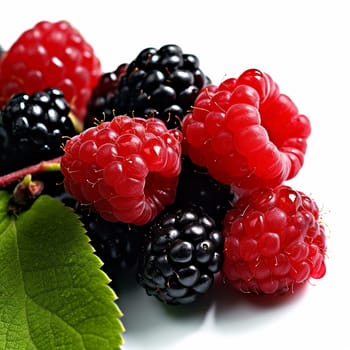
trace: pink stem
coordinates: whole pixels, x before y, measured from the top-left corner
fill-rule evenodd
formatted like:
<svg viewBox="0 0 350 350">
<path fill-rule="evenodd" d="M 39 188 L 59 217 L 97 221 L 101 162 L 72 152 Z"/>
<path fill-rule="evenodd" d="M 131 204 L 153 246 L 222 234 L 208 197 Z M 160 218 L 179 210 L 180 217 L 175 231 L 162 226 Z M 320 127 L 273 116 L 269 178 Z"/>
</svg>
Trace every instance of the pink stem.
<svg viewBox="0 0 350 350">
<path fill-rule="evenodd" d="M 37 164 L 29 166 L 25 168 L 17 170 L 11 173 L 1 176 L 0 177 L 0 188 L 5 187 L 16 181 L 22 179 L 25 175 L 30 174 L 35 174 L 46 171 L 58 171 L 60 168 L 61 156 L 51 160 L 43 161 Z"/>
</svg>

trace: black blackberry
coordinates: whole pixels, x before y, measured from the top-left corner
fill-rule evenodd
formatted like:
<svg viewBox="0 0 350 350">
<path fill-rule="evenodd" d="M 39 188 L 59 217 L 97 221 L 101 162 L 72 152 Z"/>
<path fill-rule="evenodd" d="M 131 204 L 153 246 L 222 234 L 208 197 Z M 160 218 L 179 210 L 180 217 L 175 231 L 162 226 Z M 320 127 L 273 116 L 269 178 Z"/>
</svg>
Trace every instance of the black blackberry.
<svg viewBox="0 0 350 350">
<path fill-rule="evenodd" d="M 87 231 L 89 237 L 98 257 L 102 260 L 104 264 L 102 268 L 111 277 L 117 274 L 119 271 L 134 268 L 138 260 L 138 256 L 141 236 L 139 228 L 133 225 L 120 222 L 108 222 L 95 213 L 90 213 L 87 215 L 82 215 L 81 219 Z"/>
<path fill-rule="evenodd" d="M 93 90 L 87 106 L 87 114 L 85 120 L 85 124 L 84 128 L 87 128 L 93 126 L 99 122 L 99 121 L 110 120 L 114 117 L 117 100 L 115 95 L 120 81 L 121 76 L 125 75 L 128 65 L 126 64 L 122 64 L 114 71 L 105 73 L 101 76 L 97 85 Z"/>
<path fill-rule="evenodd" d="M 138 260 L 139 249 L 141 240 L 141 233 L 137 226 L 120 222 L 109 222 L 105 220 L 98 214 L 79 204 L 75 199 L 65 192 L 56 197 L 67 206 L 72 208 L 79 217 L 85 228 L 91 244 L 94 247 L 96 255 L 101 259 L 104 264 L 102 268 L 110 277 L 115 276 L 119 271 L 129 269 L 135 268 Z"/>
<path fill-rule="evenodd" d="M 103 89 L 104 80 L 102 79 L 96 87 L 88 106 L 88 111 L 85 121 L 85 127 L 92 126 L 96 117 L 101 119 L 104 114 L 108 121 L 115 114 L 125 114 L 136 117 L 157 117 L 166 122 L 169 128 L 181 127 L 181 121 L 186 113 L 191 110 L 195 99 L 203 86 L 210 83 L 210 79 L 205 75 L 199 67 L 199 61 L 196 55 L 190 54 L 184 54 L 181 48 L 177 45 L 170 44 L 162 46 L 160 49 L 150 48 L 143 49 L 134 60 L 128 65 L 125 73 L 121 73 L 117 80 L 117 87 L 110 85 L 111 89 Z M 104 106 L 102 101 L 108 102 Z M 121 67 L 126 68 L 125 64 Z"/>
<path fill-rule="evenodd" d="M 176 197 L 174 205 L 180 207 L 190 204 L 194 204 L 202 207 L 205 212 L 214 219 L 218 228 L 222 227 L 222 222 L 226 213 L 232 206 L 234 195 L 229 185 L 225 185 L 217 181 L 211 176 L 208 174 L 207 170 L 194 164 L 187 156 L 183 156 L 182 161 L 182 169 L 179 178 Z"/>
<path fill-rule="evenodd" d="M 200 296 L 205 294 L 213 284 L 214 274 L 220 270 L 223 262 L 223 237 L 221 232 L 216 229 L 214 220 L 205 214 L 200 207 L 190 206 L 186 208 L 168 210 L 159 215 L 150 226 L 149 232 L 145 233 L 141 248 L 137 276 L 138 283 L 145 288 L 148 295 L 154 296 L 163 302 L 171 305 L 192 303 Z"/>
<path fill-rule="evenodd" d="M 21 93 L 14 95 L 0 112 L 0 174 L 4 174 L 31 165 L 35 164 L 41 161 L 55 158 L 63 154 L 62 146 L 65 141 L 65 137 L 71 137 L 77 133 L 73 123 L 69 116 L 70 108 L 64 98 L 63 94 L 60 90 L 52 88 L 29 95 L 25 93 Z"/>
</svg>

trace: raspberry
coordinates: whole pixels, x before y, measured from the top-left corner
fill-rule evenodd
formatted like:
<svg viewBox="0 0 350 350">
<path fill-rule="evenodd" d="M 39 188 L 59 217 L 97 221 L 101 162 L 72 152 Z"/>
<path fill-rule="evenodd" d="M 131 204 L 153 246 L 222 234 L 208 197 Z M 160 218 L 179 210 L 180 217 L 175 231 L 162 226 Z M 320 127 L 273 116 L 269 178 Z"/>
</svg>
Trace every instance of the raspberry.
<svg viewBox="0 0 350 350">
<path fill-rule="evenodd" d="M 71 137 L 78 134 L 69 115 L 70 109 L 61 90 L 49 88 L 30 95 L 23 93 L 16 94 L 9 100 L 0 113 L 0 174 L 5 174 L 45 160 L 53 159 L 63 154 L 62 145 L 65 143 L 66 137 Z"/>
<path fill-rule="evenodd" d="M 316 202 L 302 192 L 294 190 L 290 186 L 282 185 L 273 189 L 269 188 L 262 188 L 240 198 L 232 209 L 226 214 L 223 232 L 225 239 L 224 247 L 225 257 L 222 271 L 225 281 L 229 282 L 233 288 L 245 292 L 252 292 L 260 294 L 282 294 L 305 282 L 311 278 L 318 279 L 322 278 L 326 272 L 325 260 L 326 246 L 325 229 L 319 219 L 319 210 Z"/>
<path fill-rule="evenodd" d="M 175 197 L 179 174 L 181 170 L 181 149 L 182 133 L 178 130 L 168 130 L 163 122 L 156 118 L 146 119 L 123 116 L 117 116 L 112 121 L 104 122 L 95 127 L 91 127 L 67 141 L 61 163 L 61 168 L 64 178 L 65 190 L 83 204 L 89 205 L 106 220 L 114 222 L 119 221 L 141 225 L 145 224 L 152 220 L 168 205 L 172 204 Z"/>
<path fill-rule="evenodd" d="M 204 212 L 214 219 L 218 228 L 222 226 L 223 219 L 228 209 L 230 209 L 234 200 L 234 195 L 228 185 L 225 185 L 217 181 L 208 174 L 207 170 L 194 164 L 187 156 L 183 156 L 182 163 L 182 169 L 179 177 L 179 181 L 174 205 L 178 207 L 184 207 L 189 204 L 193 204 L 202 207 Z"/>
<path fill-rule="evenodd" d="M 302 167 L 307 146 L 307 139 L 311 131 L 309 119 L 298 112 L 296 105 L 284 94 L 280 93 L 277 85 L 267 74 L 255 69 L 250 69 L 241 74 L 238 79 L 232 78 L 227 79 L 218 86 L 210 85 L 202 89 L 195 102 L 193 111 L 187 114 L 183 120 L 184 150 L 196 164 L 207 168 L 209 173 L 217 180 L 241 190 L 250 190 L 260 187 L 274 187 L 295 176 Z"/>
<path fill-rule="evenodd" d="M 65 21 L 52 22 L 42 21 L 24 32 L 4 54 L 0 66 L 0 109 L 13 94 L 24 92 L 30 94 L 48 88 L 57 88 L 62 90 L 75 116 L 82 121 L 86 113 L 86 104 L 90 97 L 92 88 L 96 85 L 101 74 L 101 65 L 91 46 L 75 28 Z"/>
<path fill-rule="evenodd" d="M 116 110 L 117 114 L 126 114 L 130 116 L 147 118 L 152 117 L 160 118 L 167 124 L 168 128 L 181 128 L 181 121 L 183 117 L 191 108 L 201 88 L 211 81 L 199 67 L 199 60 L 197 56 L 183 53 L 182 49 L 176 45 L 171 44 L 162 46 L 160 49 L 150 48 L 143 49 L 129 65 L 123 64 L 117 69 L 120 80 L 117 87 L 105 88 L 105 80 L 101 80 L 97 86 L 89 103 L 89 107 L 85 123 L 85 128 L 92 126 L 96 118 L 106 117 L 108 121 L 114 115 L 113 110 Z M 106 106 L 100 103 L 106 100 Z M 120 72 L 127 68 L 125 74 Z"/>
<path fill-rule="evenodd" d="M 202 212 L 200 207 L 191 206 L 187 208 L 174 208 L 165 211 L 157 217 L 145 234 L 142 244 L 137 275 L 138 282 L 146 291 L 148 295 L 154 296 L 163 302 L 171 305 L 192 303 L 207 292 L 213 284 L 214 274 L 221 269 L 223 258 L 223 238 L 221 232 L 216 229 L 214 220 Z"/>
</svg>

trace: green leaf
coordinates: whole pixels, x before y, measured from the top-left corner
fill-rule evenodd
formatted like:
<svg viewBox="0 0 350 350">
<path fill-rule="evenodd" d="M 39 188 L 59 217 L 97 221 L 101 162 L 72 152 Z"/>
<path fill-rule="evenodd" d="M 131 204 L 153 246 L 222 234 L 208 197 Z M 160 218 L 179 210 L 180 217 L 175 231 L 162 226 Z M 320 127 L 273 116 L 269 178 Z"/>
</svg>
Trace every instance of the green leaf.
<svg viewBox="0 0 350 350">
<path fill-rule="evenodd" d="M 39 197 L 29 210 L 16 217 L 7 214 L 9 194 L 5 192 L 0 192 L 0 350 L 53 350 L 57 349 L 62 350 L 110 350 L 119 349 L 123 343 L 122 333 L 124 328 L 120 320 L 122 314 L 116 303 L 117 297 L 108 285 L 109 277 L 100 269 L 102 262 L 95 254 L 83 227 L 77 216 L 67 207 L 57 200 L 45 195 Z"/>
</svg>

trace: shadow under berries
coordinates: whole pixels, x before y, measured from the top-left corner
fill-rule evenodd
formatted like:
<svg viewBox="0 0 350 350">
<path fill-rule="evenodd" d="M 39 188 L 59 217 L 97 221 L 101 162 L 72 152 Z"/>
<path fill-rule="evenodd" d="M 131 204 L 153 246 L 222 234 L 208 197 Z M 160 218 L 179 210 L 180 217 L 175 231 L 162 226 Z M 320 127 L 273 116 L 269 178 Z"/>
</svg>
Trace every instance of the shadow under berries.
<svg viewBox="0 0 350 350">
<path fill-rule="evenodd" d="M 255 307 L 259 307 L 261 309 L 269 309 L 281 307 L 296 302 L 301 299 L 304 295 L 309 284 L 305 283 L 300 285 L 294 286 L 292 290 L 276 295 L 248 293 L 244 293 L 237 290 L 233 290 L 229 285 L 222 280 L 221 276 L 217 276 L 212 292 L 214 301 L 215 301 L 217 313 L 218 315 L 230 312 L 241 304 L 249 304 Z"/>
<path fill-rule="evenodd" d="M 213 302 L 212 307 L 214 310 L 215 327 L 217 331 L 226 334 L 227 332 L 240 334 L 247 329 L 259 329 L 266 326 L 266 322 L 274 322 L 279 321 L 288 315 L 291 308 L 302 299 L 308 288 L 307 284 L 300 285 L 291 292 L 286 293 L 283 295 L 261 295 L 250 293 L 243 293 L 237 290 L 233 290 L 230 286 L 226 284 L 219 278 L 217 278 L 213 289 Z"/>
</svg>

